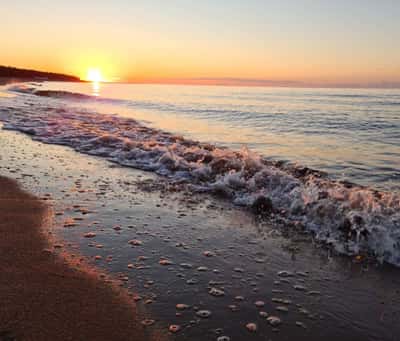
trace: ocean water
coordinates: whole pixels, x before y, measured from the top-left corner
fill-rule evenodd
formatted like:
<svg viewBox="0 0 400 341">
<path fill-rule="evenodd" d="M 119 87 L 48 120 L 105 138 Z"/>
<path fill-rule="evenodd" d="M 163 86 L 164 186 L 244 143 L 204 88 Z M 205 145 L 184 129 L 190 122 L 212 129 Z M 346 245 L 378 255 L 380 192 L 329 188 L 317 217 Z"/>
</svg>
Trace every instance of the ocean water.
<svg viewBox="0 0 400 341">
<path fill-rule="evenodd" d="M 8 86 L 0 102 L 0 117 L 6 129 L 22 131 L 39 141 L 70 146 L 79 152 L 99 156 L 122 165 L 155 172 L 177 186 L 181 186 L 194 191 L 220 195 L 238 205 L 250 207 L 258 213 L 276 216 L 287 225 L 308 230 L 318 239 L 331 245 L 344 254 L 371 253 L 379 259 L 396 265 L 400 265 L 400 90 L 392 90 L 259 88 L 71 83 L 45 83 Z"/>
<path fill-rule="evenodd" d="M 140 120 L 151 126 L 205 142 L 227 146 L 237 150 L 244 146 L 270 159 L 288 161 L 327 172 L 332 178 L 352 181 L 359 184 L 387 190 L 400 190 L 400 90 L 354 89 L 307 89 L 287 88 L 180 86 L 116 84 L 101 84 L 97 89 L 90 84 L 56 83 L 46 83 L 43 88 L 51 90 L 61 90 L 112 99 L 112 107 L 104 110 Z"/>
</svg>

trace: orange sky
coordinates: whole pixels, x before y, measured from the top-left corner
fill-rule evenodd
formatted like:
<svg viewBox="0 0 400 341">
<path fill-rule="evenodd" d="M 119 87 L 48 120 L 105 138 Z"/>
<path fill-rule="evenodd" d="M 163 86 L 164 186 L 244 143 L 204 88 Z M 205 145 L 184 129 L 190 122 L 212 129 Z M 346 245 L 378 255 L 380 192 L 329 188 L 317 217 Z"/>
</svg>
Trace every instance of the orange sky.
<svg viewBox="0 0 400 341">
<path fill-rule="evenodd" d="M 398 41 L 400 29 L 400 2 L 385 0 L 372 5 L 363 1 L 323 1 L 300 0 L 296 1 L 283 0 L 279 2 L 265 0 L 235 1 L 205 1 L 198 3 L 181 0 L 162 1 L 154 0 L 151 4 L 133 0 L 95 1 L 41 1 L 16 0 L 2 5 L 2 12 L 8 14 L 2 18 L 2 32 L 0 36 L 0 64 L 73 74 L 85 78 L 89 68 L 99 68 L 106 80 L 113 81 L 238 84 L 257 85 L 328 85 L 359 84 L 364 86 L 380 84 L 400 83 L 400 45 Z"/>
</svg>

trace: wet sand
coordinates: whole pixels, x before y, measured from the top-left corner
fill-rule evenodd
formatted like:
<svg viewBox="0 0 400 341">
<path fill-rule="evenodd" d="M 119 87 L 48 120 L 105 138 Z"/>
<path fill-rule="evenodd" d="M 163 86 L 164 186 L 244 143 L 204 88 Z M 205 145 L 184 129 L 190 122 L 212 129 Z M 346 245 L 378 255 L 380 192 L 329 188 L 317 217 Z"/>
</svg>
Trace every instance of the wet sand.
<svg viewBox="0 0 400 341">
<path fill-rule="evenodd" d="M 142 325 L 137 320 L 136 308 L 125 292 L 98 278 L 98 273 L 92 271 L 88 273 L 72 268 L 52 251 L 48 242 L 44 236 L 41 227 L 49 218 L 49 210 L 43 201 L 21 190 L 15 182 L 4 177 L 0 177 L 0 298 L 0 340 L 150 340 L 159 340 L 159 337 L 147 335 Z"/>
</svg>

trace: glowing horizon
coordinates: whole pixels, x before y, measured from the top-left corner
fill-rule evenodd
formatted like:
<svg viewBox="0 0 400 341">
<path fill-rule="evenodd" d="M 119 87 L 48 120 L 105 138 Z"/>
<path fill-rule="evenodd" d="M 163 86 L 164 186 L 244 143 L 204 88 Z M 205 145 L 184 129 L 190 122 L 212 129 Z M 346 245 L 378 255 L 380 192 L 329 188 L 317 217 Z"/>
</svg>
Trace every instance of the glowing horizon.
<svg viewBox="0 0 400 341">
<path fill-rule="evenodd" d="M 45 71 L 71 74 L 87 80 L 89 68 L 100 70 L 102 81 L 121 81 L 139 83 L 216 84 L 269 86 L 273 85 L 296 86 L 400 86 L 400 46 L 396 43 L 395 32 L 400 32 L 400 3 L 385 0 L 371 4 L 360 0 L 349 1 L 339 0 L 335 2 L 303 0 L 294 1 L 283 0 L 278 4 L 273 1 L 250 0 L 245 3 L 238 1 L 216 1 L 206 0 L 198 4 L 182 0 L 172 0 L 167 4 L 160 0 L 145 3 L 137 1 L 116 0 L 113 4 L 101 0 L 92 5 L 90 1 L 84 3 L 73 0 L 68 2 L 44 0 L 39 5 L 29 0 L 17 0 L 2 6 L 7 15 L 2 22 L 0 64 Z"/>
</svg>

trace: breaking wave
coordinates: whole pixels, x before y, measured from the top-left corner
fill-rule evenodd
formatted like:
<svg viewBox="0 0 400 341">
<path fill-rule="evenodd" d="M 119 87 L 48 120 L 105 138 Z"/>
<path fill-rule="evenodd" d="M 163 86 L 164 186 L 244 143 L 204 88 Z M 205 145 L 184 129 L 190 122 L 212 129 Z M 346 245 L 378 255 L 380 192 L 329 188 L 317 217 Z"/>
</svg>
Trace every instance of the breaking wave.
<svg viewBox="0 0 400 341">
<path fill-rule="evenodd" d="M 5 122 L 3 129 L 17 130 L 31 135 L 33 139 L 46 143 L 67 145 L 79 152 L 103 157 L 122 165 L 155 172 L 187 187 L 194 191 L 218 194 L 230 199 L 235 204 L 251 208 L 258 214 L 279 216 L 290 226 L 303 228 L 313 233 L 317 239 L 331 245 L 341 253 L 352 255 L 366 252 L 375 256 L 380 260 L 400 266 L 400 194 L 379 191 L 345 182 L 333 181 L 323 173 L 304 167 L 269 161 L 245 148 L 237 151 L 191 140 L 160 130 L 147 127 L 133 119 L 69 108 L 64 105 L 50 107 L 39 103 L 33 106 L 26 105 L 0 108 L 0 119 Z M 48 96 L 48 91 L 37 90 L 33 93 Z M 56 92 L 61 96 L 65 96 L 65 92 Z"/>
</svg>

